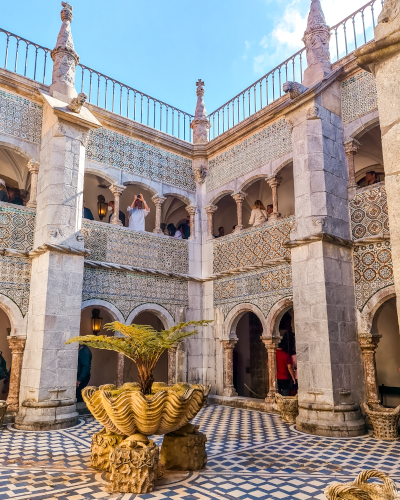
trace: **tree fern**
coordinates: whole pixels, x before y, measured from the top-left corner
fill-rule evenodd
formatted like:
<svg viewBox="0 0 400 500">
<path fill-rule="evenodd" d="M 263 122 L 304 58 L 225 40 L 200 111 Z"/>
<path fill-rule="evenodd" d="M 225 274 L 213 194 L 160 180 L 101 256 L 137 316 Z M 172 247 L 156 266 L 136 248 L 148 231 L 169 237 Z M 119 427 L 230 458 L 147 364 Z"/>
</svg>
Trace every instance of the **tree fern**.
<svg viewBox="0 0 400 500">
<path fill-rule="evenodd" d="M 105 325 L 104 329 L 111 331 L 123 333 L 123 337 L 98 336 L 92 335 L 75 337 L 66 342 L 66 344 L 77 342 L 81 344 L 96 348 L 110 350 L 122 353 L 136 364 L 139 374 L 139 378 L 141 389 L 144 394 L 151 394 L 151 388 L 154 380 L 153 375 L 153 371 L 160 357 L 164 351 L 174 347 L 177 343 L 183 339 L 198 333 L 197 330 L 188 331 L 184 331 L 187 327 L 194 326 L 205 326 L 212 322 L 208 320 L 196 321 L 182 322 L 167 330 L 157 331 L 153 327 L 146 325 L 126 325 L 119 322 L 113 322 Z"/>
</svg>

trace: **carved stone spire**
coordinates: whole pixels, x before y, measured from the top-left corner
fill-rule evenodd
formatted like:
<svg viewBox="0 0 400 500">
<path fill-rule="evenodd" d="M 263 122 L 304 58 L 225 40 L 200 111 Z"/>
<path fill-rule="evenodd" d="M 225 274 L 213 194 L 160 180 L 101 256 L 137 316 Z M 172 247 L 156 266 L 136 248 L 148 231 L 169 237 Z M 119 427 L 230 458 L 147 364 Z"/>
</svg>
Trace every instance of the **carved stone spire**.
<svg viewBox="0 0 400 500">
<path fill-rule="evenodd" d="M 306 48 L 306 54 L 308 66 L 304 74 L 303 84 L 308 87 L 313 85 L 329 74 L 332 70 L 330 59 L 329 43 L 330 39 L 330 28 L 326 23 L 323 11 L 319 0 L 312 0 L 307 24 L 307 28 L 302 39 Z"/>
<path fill-rule="evenodd" d="M 50 92 L 52 96 L 55 91 L 72 98 L 77 96 L 77 92 L 75 89 L 75 78 L 76 66 L 79 62 L 79 57 L 75 51 L 73 41 L 71 30 L 71 24 L 73 17 L 73 7 L 67 2 L 61 2 L 62 8 L 61 15 L 62 25 L 58 36 L 56 45 L 51 54 L 53 64 L 52 83 L 50 87 Z"/>
<path fill-rule="evenodd" d="M 196 92 L 197 96 L 197 103 L 195 113 L 195 117 L 191 124 L 191 128 L 193 129 L 193 144 L 203 144 L 208 142 L 208 135 L 207 131 L 211 126 L 208 119 L 203 97 L 205 92 L 204 89 L 204 82 L 200 79 L 196 82 L 197 90 Z"/>
</svg>

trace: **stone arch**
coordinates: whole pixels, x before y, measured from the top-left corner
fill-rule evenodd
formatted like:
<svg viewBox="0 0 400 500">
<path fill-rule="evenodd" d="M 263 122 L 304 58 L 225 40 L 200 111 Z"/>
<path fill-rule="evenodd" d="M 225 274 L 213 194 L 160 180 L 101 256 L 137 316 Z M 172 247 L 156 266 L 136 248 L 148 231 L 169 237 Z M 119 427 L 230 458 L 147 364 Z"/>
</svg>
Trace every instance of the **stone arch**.
<svg viewBox="0 0 400 500">
<path fill-rule="evenodd" d="M 173 318 L 169 312 L 163 307 L 157 304 L 151 303 L 147 303 L 139 306 L 132 310 L 127 319 L 125 324 L 129 325 L 132 323 L 136 316 L 143 312 L 149 312 L 153 314 L 158 317 L 163 324 L 164 328 L 167 329 L 171 328 L 175 323 Z"/>
<path fill-rule="evenodd" d="M 246 192 L 246 189 L 250 186 L 256 182 L 260 180 L 264 180 L 265 181 L 268 177 L 267 175 L 263 174 L 257 174 L 247 179 L 242 183 L 238 189 L 238 191 L 241 191 Z"/>
<path fill-rule="evenodd" d="M 152 196 L 159 194 L 156 189 L 149 184 L 146 184 L 143 182 L 138 181 L 134 180 L 130 180 L 128 181 L 124 181 L 123 184 L 125 186 L 134 185 L 139 187 L 150 192 Z"/>
<path fill-rule="evenodd" d="M 345 141 L 351 138 L 359 139 L 367 132 L 378 125 L 379 125 L 379 113 L 378 109 L 373 111 L 362 117 L 362 122 L 360 118 L 344 126 L 344 133 Z"/>
<path fill-rule="evenodd" d="M 224 324 L 224 340 L 234 339 L 236 338 L 236 334 L 235 330 L 238 323 L 242 316 L 247 312 L 253 312 L 259 319 L 262 325 L 263 329 L 263 336 L 266 331 L 267 325 L 266 320 L 261 310 L 256 306 L 250 303 L 243 303 L 237 305 L 231 309 L 226 318 Z"/>
<path fill-rule="evenodd" d="M 27 316 L 23 316 L 18 306 L 8 297 L 0 293 L 0 307 L 7 315 L 10 321 L 11 327 L 11 331 L 10 335 L 13 336 L 26 337 L 27 323 Z"/>
<path fill-rule="evenodd" d="M 162 196 L 166 197 L 171 196 L 169 197 L 174 197 L 180 200 L 186 205 L 191 205 L 192 203 L 189 198 L 179 193 L 171 192 L 166 192 L 168 193 L 162 193 L 164 194 Z"/>
<path fill-rule="evenodd" d="M 222 198 L 228 195 L 231 195 L 235 192 L 232 190 L 224 190 L 215 195 L 208 203 L 209 204 L 214 204 L 214 205 L 219 202 Z"/>
<path fill-rule="evenodd" d="M 0 135 L 0 147 L 13 150 L 16 153 L 25 158 L 27 162 L 31 160 L 38 161 L 39 159 L 39 146 L 35 146 L 27 145 L 22 141 L 18 141 L 19 145 L 12 142 L 6 141 L 6 136 Z"/>
<path fill-rule="evenodd" d="M 98 176 L 102 178 L 111 184 L 119 184 L 118 179 L 115 178 L 111 175 L 105 171 L 99 168 L 95 168 L 87 165 L 86 163 L 85 166 L 84 173 L 87 174 L 92 174 Z"/>
<path fill-rule="evenodd" d="M 371 297 L 368 301 L 364 307 L 362 312 L 357 311 L 357 317 L 358 323 L 359 333 L 364 333 L 369 334 L 373 333 L 373 323 L 374 317 L 376 313 L 383 303 L 392 298 L 396 296 L 395 288 L 393 284 L 380 290 Z"/>
<path fill-rule="evenodd" d="M 99 299 L 92 299 L 82 302 L 81 306 L 81 310 L 91 307 L 93 308 L 97 306 L 107 310 L 114 320 L 123 323 L 125 323 L 124 317 L 117 307 L 110 303 L 110 302 Z"/>
<path fill-rule="evenodd" d="M 293 158 L 289 158 L 282 163 L 273 171 L 273 175 L 277 175 L 284 169 L 291 164 L 293 168 Z"/>
<path fill-rule="evenodd" d="M 283 316 L 289 309 L 293 307 L 293 297 L 284 297 L 274 304 L 267 316 L 266 323 L 266 328 L 264 331 L 264 338 L 276 338 L 280 336 L 279 331 L 279 325 L 281 320 Z"/>
</svg>

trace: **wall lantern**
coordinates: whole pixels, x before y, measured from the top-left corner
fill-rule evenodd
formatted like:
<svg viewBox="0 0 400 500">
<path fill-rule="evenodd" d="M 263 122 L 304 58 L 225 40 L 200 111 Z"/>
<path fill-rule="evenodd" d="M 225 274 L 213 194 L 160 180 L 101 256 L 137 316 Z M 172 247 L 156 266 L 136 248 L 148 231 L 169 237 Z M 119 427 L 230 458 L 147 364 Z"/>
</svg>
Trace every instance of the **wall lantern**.
<svg viewBox="0 0 400 500">
<path fill-rule="evenodd" d="M 107 212 L 108 208 L 108 204 L 105 202 L 105 198 L 102 194 L 98 195 L 98 201 L 97 205 L 98 209 L 98 214 L 101 221 L 105 216 Z"/>
<path fill-rule="evenodd" d="M 100 332 L 102 325 L 103 318 L 100 318 L 100 310 L 98 309 L 93 309 L 92 311 L 92 315 L 91 322 L 93 334 L 96 335 Z"/>
</svg>

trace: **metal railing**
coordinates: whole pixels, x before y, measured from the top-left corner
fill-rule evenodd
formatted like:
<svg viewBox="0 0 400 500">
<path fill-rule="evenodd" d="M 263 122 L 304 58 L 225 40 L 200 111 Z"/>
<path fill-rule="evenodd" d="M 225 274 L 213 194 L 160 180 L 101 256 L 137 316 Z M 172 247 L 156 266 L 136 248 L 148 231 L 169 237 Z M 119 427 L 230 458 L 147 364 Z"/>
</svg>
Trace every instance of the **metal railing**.
<svg viewBox="0 0 400 500">
<path fill-rule="evenodd" d="M 89 102 L 100 107 L 187 141 L 192 142 L 191 123 L 194 116 L 164 102 L 150 96 L 80 63 L 77 67 L 76 85 L 83 92 L 87 93 Z M 209 131 L 209 139 L 212 140 L 282 96 L 282 84 L 289 80 L 301 82 L 306 68 L 305 47 L 287 59 L 213 112 L 209 116 L 212 127 Z M 50 56 L 50 49 L 34 43 L 19 36 L 0 28 L 0 51 L 4 45 L 4 68 L 47 85 L 51 84 L 51 78 L 53 63 Z M 331 28 L 330 48 L 333 63 L 347 55 L 357 48 L 373 39 L 377 17 L 383 4 L 383 0 L 372 0 Z"/>
<path fill-rule="evenodd" d="M 191 142 L 192 136 L 190 125 L 194 116 L 164 102 L 150 96 L 82 64 L 78 64 L 76 74 L 76 88 L 88 95 L 88 101 L 100 107 L 184 140 Z M 51 50 L 5 30 L 0 27 L 0 50 L 4 50 L 4 68 L 44 84 L 50 86 L 53 66 L 53 62 L 50 55 Z"/>
<path fill-rule="evenodd" d="M 307 64 L 303 48 L 287 59 L 213 112 L 209 114 L 209 119 L 212 126 L 209 130 L 209 140 L 212 140 L 282 96 L 282 85 L 287 81 L 302 81 Z M 374 36 L 374 28 L 384 0 L 372 0 L 331 28 L 331 39 L 330 43 L 331 63 L 336 62 L 350 53 L 360 46 L 372 40 Z"/>
</svg>

